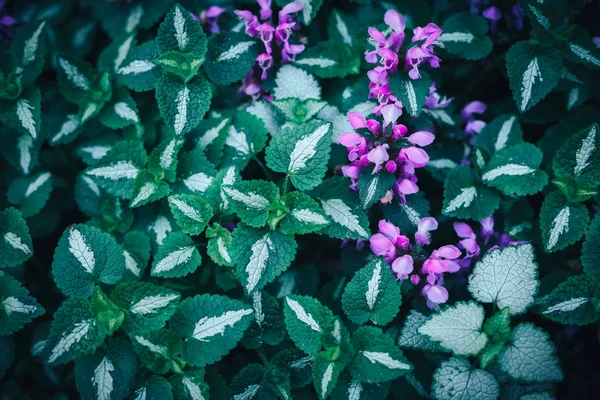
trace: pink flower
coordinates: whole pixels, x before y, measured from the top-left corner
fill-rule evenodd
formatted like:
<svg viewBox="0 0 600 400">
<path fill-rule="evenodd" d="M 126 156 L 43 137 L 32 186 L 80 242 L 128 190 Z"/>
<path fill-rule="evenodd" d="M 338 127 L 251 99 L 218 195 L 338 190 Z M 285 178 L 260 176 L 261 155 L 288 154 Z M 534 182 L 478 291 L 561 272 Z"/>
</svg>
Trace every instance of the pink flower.
<svg viewBox="0 0 600 400">
<path fill-rule="evenodd" d="M 445 245 L 436 250 L 433 251 L 429 259 L 424 262 L 422 269 L 422 273 L 427 274 L 442 274 L 446 272 L 456 272 L 460 269 L 460 265 L 457 262 L 453 261 L 461 256 L 460 250 L 456 247 L 452 245 Z"/>
<path fill-rule="evenodd" d="M 408 279 L 408 275 L 412 273 L 414 269 L 414 262 L 411 256 L 407 254 L 402 256 L 395 259 L 392 264 L 392 269 L 394 273 L 396 273 L 398 279 L 404 280 Z"/>
<path fill-rule="evenodd" d="M 446 303 L 449 297 L 448 292 L 444 286 L 438 285 L 434 285 L 428 284 L 423 287 L 422 294 L 427 297 L 428 301 L 427 304 L 430 308 L 434 308 L 436 305 Z"/>
<path fill-rule="evenodd" d="M 263 21 L 264 20 L 271 18 L 272 14 L 271 5 L 271 0 L 257 0 L 258 5 L 259 3 L 260 9 L 260 17 Z"/>
<path fill-rule="evenodd" d="M 396 105 L 394 104 L 388 104 L 381 108 L 381 113 L 384 119 L 384 127 L 388 125 L 390 123 L 395 123 L 398 118 L 402 115 L 402 109 Z"/>
<path fill-rule="evenodd" d="M 273 58 L 270 54 L 266 53 L 263 53 L 258 56 L 257 56 L 256 60 L 260 68 L 262 69 L 261 80 L 265 80 L 267 77 L 267 71 L 272 67 L 273 63 Z"/>
<path fill-rule="evenodd" d="M 376 233 L 369 238 L 370 243 L 370 247 L 374 254 L 385 257 L 385 259 L 389 262 L 396 257 L 396 248 L 389 238 L 384 235 L 380 233 Z"/>
<path fill-rule="evenodd" d="M 373 170 L 372 174 L 379 172 L 382 168 L 382 164 L 389 160 L 389 155 L 387 151 L 388 145 L 384 144 L 373 149 L 368 153 L 367 157 L 370 162 L 375 164 L 375 168 Z"/>
<path fill-rule="evenodd" d="M 418 224 L 418 229 L 415 235 L 415 240 L 418 244 L 422 246 L 430 244 L 430 236 L 429 232 L 438 229 L 438 224 L 434 217 L 425 217 L 420 220 Z"/>
<path fill-rule="evenodd" d="M 410 143 L 415 144 L 422 147 L 426 146 L 430 144 L 434 141 L 435 137 L 432 133 L 425 131 L 419 131 L 410 135 L 407 139 Z"/>
<path fill-rule="evenodd" d="M 419 148 L 415 147 L 408 147 L 400 149 L 400 155 L 403 161 L 408 160 L 413 164 L 415 168 L 420 168 L 425 166 L 429 161 L 429 157 L 427 153 L 423 150 Z"/>
<path fill-rule="evenodd" d="M 346 147 L 348 152 L 349 152 L 348 157 L 349 161 L 353 161 L 367 153 L 367 143 L 366 139 L 359 134 L 352 132 L 342 133 L 338 139 L 339 143 Z"/>
<path fill-rule="evenodd" d="M 346 115 L 349 121 L 352 128 L 357 129 L 365 128 L 367 126 L 365 117 L 360 113 L 356 112 L 350 112 Z"/>
</svg>

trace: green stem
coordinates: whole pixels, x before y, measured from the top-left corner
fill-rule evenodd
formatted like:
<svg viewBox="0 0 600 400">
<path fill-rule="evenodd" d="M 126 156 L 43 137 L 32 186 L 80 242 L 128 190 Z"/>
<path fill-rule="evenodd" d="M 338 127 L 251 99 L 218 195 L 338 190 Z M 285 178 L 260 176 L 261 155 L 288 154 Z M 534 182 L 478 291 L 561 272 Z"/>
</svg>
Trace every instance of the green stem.
<svg viewBox="0 0 600 400">
<path fill-rule="evenodd" d="M 255 156 L 257 155 L 253 155 L 252 158 L 259 166 L 268 180 L 270 181 L 274 181 L 274 180 L 270 172 L 266 167 L 262 161 Z"/>
</svg>

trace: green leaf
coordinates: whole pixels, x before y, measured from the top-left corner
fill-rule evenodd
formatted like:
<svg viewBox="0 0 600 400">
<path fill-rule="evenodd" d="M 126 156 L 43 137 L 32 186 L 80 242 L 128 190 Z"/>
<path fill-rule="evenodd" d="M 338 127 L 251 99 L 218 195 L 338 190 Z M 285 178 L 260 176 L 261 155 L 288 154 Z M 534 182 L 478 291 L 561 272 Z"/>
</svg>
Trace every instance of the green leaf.
<svg viewBox="0 0 600 400">
<path fill-rule="evenodd" d="M 286 333 L 282 308 L 277 299 L 266 292 L 255 291 L 252 297 L 252 304 L 254 311 L 254 318 L 246 332 L 242 342 L 246 348 L 256 349 L 265 343 L 274 346 L 279 344 L 284 340 Z"/>
<path fill-rule="evenodd" d="M 491 317 L 487 319 L 484 325 L 484 331 L 489 337 L 491 342 L 496 343 L 506 343 L 511 337 L 512 333 L 510 324 L 511 322 L 511 312 L 510 308 L 506 307 L 498 311 Z"/>
<path fill-rule="evenodd" d="M 399 347 L 431 352 L 441 352 L 446 351 L 437 342 L 433 341 L 427 336 L 418 332 L 419 327 L 428 319 L 428 317 L 412 309 L 406 319 L 399 338 L 398 343 Z"/>
<path fill-rule="evenodd" d="M 233 233 L 233 260 L 236 267 L 236 274 L 248 294 L 261 289 L 267 284 L 271 282 L 284 271 L 288 268 L 295 256 L 297 246 L 293 237 L 287 236 L 278 231 L 273 231 L 265 229 L 256 229 L 250 228 L 240 223 Z"/>
<path fill-rule="evenodd" d="M 113 303 L 98 285 L 94 289 L 91 300 L 92 310 L 97 320 L 107 335 L 112 336 L 121 326 L 125 318 L 125 313 L 119 309 L 120 308 Z"/>
<path fill-rule="evenodd" d="M 207 46 L 207 39 L 200 23 L 193 18 L 188 11 L 176 4 L 169 12 L 159 27 L 156 43 L 159 54 L 164 54 L 170 51 L 177 51 L 185 53 L 192 53 L 200 57 L 204 57 Z"/>
<path fill-rule="evenodd" d="M 230 186 L 223 186 L 222 191 L 225 195 L 232 209 L 243 222 L 253 227 L 261 227 L 265 225 L 267 221 L 271 207 L 278 201 L 279 195 L 279 191 L 277 187 L 274 183 L 262 180 L 240 181 Z"/>
<path fill-rule="evenodd" d="M 405 73 L 391 75 L 390 84 L 390 91 L 399 99 L 410 116 L 414 117 L 418 117 L 426 100 L 429 95 L 429 89 L 431 85 L 431 79 L 425 73 L 421 72 L 421 78 L 417 80 L 412 79 Z"/>
<path fill-rule="evenodd" d="M 21 212 L 11 207 L 0 212 L 0 235 L 2 240 L 0 240 L 0 253 L 2 256 L 0 259 L 0 268 L 14 267 L 23 263 L 31 257 L 33 253 L 33 248 L 32 241 L 27 224 L 23 218 Z"/>
<path fill-rule="evenodd" d="M 345 312 L 352 321 L 357 324 L 363 324 L 371 320 L 376 325 L 384 326 L 391 322 L 398 312 L 402 301 L 400 289 L 400 283 L 397 282 L 390 268 L 381 258 L 377 258 L 358 271 L 346 287 L 342 299 L 342 305 Z"/>
<path fill-rule="evenodd" d="M 188 236 L 181 232 L 173 232 L 168 235 L 159 248 L 154 258 L 150 274 L 157 277 L 168 278 L 182 277 L 194 272 L 201 263 L 201 258 L 200 254 L 196 248 L 193 240 Z"/>
<path fill-rule="evenodd" d="M 16 101 L 4 100 L 0 100 L 0 120 L 12 128 L 21 133 L 29 135 L 35 140 L 39 135 L 41 128 L 41 95 L 38 88 L 31 86 L 27 86 Z"/>
<path fill-rule="evenodd" d="M 78 128 L 82 127 L 81 126 L 78 113 L 74 113 L 64 114 L 63 113 L 57 114 L 51 114 L 46 118 L 44 120 L 44 127 L 45 135 L 50 136 L 49 140 L 49 144 L 53 146 L 60 144 L 70 143 L 78 137 L 82 130 Z M 62 103 L 60 107 L 69 107 L 67 103 Z"/>
<path fill-rule="evenodd" d="M 327 234 L 332 237 L 342 239 L 359 239 L 366 240 L 371 236 L 367 216 L 360 207 L 357 193 L 347 188 L 348 182 L 345 178 L 333 178 L 323 182 L 323 192 L 320 197 L 323 209 L 330 218 L 331 222 L 327 229 Z"/>
<path fill-rule="evenodd" d="M 132 391 L 132 395 L 134 399 L 138 398 L 148 400 L 173 400 L 172 388 L 170 383 L 164 377 L 153 375 L 145 378 L 136 385 Z"/>
<path fill-rule="evenodd" d="M 217 264 L 223 266 L 233 266 L 232 254 L 233 248 L 232 249 L 233 237 L 230 231 L 224 228 L 215 222 L 212 227 L 208 227 L 206 231 L 206 237 L 209 238 L 207 248 L 207 252 L 210 258 Z"/>
<path fill-rule="evenodd" d="M 309 190 L 320 184 L 327 170 L 327 164 L 329 160 L 331 139 L 331 124 L 317 121 L 313 121 L 290 129 L 285 129 L 271 140 L 266 152 L 267 165 L 274 171 L 285 173 L 291 178 L 291 182 L 300 190 Z"/>
<path fill-rule="evenodd" d="M 310 233 L 321 230 L 329 224 L 329 219 L 319 204 L 309 196 L 297 191 L 292 191 L 285 196 L 283 200 L 289 211 L 281 221 L 280 226 L 282 233 L 287 235 L 304 234 Z"/>
<path fill-rule="evenodd" d="M 145 333 L 161 329 L 177 309 L 181 295 L 175 291 L 165 287 L 146 282 L 126 282 L 118 285 L 111 294 L 112 301 L 119 307 L 126 312 L 123 328 L 129 333 Z"/>
<path fill-rule="evenodd" d="M 540 222 L 544 247 L 547 252 L 554 252 L 565 248 L 570 245 L 575 243 L 581 239 L 588 225 L 590 219 L 588 210 L 583 204 L 569 203 L 565 196 L 559 191 L 554 191 L 545 198 L 540 211 Z"/>
<path fill-rule="evenodd" d="M 138 109 L 136 104 L 127 91 L 126 89 L 116 91 L 110 103 L 103 107 L 99 115 L 99 119 L 102 124 L 112 129 L 121 129 L 133 124 L 140 124 L 140 119 Z"/>
<path fill-rule="evenodd" d="M 307 49 L 301 54 L 297 58 L 294 64 L 303 68 L 321 78 L 342 78 L 346 76 L 359 73 L 360 67 L 360 57 L 357 50 L 346 44 L 333 41 L 321 41 L 316 45 Z"/>
<path fill-rule="evenodd" d="M 501 248 L 497 248 L 485 254 L 481 260 L 477 262 L 469 279 L 468 289 L 475 299 L 482 303 L 494 303 L 500 309 L 508 307 L 513 315 L 525 312 L 528 306 L 532 304 L 537 293 L 539 282 L 537 278 L 538 264 L 534 261 L 535 255 L 533 246 L 528 243 L 516 245 L 511 245 Z"/>
<path fill-rule="evenodd" d="M 565 141 L 553 159 L 553 169 L 557 177 L 573 177 L 579 182 L 592 188 L 597 187 L 600 183 L 600 141 L 598 137 L 599 132 L 599 128 L 598 124 L 594 124 L 582 130 Z"/>
<path fill-rule="evenodd" d="M 231 350 L 242 337 L 244 332 L 248 327 L 252 319 L 253 310 L 237 300 L 231 299 L 225 296 L 204 294 L 185 299 L 182 303 L 170 322 L 171 328 L 179 333 L 184 339 L 182 351 L 182 358 L 191 365 L 201 367 L 219 360 Z"/>
<path fill-rule="evenodd" d="M 378 328 L 365 326 L 357 329 L 352 338 L 352 342 L 357 355 L 350 367 L 350 371 L 353 377 L 361 382 L 374 383 L 379 383 L 395 379 L 414 369 L 404 356 L 400 348 L 396 346 L 391 338 L 385 334 Z"/>
<path fill-rule="evenodd" d="M 47 342 L 44 348 L 43 357 L 50 365 L 62 364 L 84 355 L 93 353 L 97 347 L 103 343 L 105 334 L 93 315 L 90 303 L 86 300 L 82 299 L 67 299 L 54 314 L 50 334 Z"/>
<path fill-rule="evenodd" d="M 491 39 L 487 36 L 488 30 L 488 22 L 484 17 L 467 12 L 454 14 L 441 25 L 442 33 L 437 40 L 441 42 L 445 50 L 466 60 L 477 60 L 487 56 L 492 50 L 493 45 Z"/>
<path fill-rule="evenodd" d="M 149 236 L 145 233 L 139 230 L 132 230 L 124 235 L 122 244 L 125 261 L 125 266 L 127 271 L 124 277 L 127 278 L 139 279 L 142 275 L 146 268 L 150 257 L 151 245 Z"/>
<path fill-rule="evenodd" d="M 468 302 L 460 302 L 437 313 L 431 316 L 424 324 L 419 327 L 418 332 L 428 336 L 433 340 L 438 341 L 445 348 L 454 352 L 455 355 L 475 355 L 484 347 L 488 340 L 487 335 L 482 330 L 485 313 L 483 307 L 472 301 Z"/>
<path fill-rule="evenodd" d="M 319 399 L 326 399 L 335 387 L 338 379 L 345 365 L 338 360 L 331 360 L 324 353 L 320 353 L 315 356 L 312 369 L 312 378 L 315 391 L 316 390 Z"/>
<path fill-rule="evenodd" d="M 149 41 L 129 51 L 128 55 L 120 65 L 118 70 L 117 79 L 130 89 L 139 92 L 153 90 L 161 74 L 160 69 L 155 62 L 158 57 L 158 53 L 155 41 Z"/>
<path fill-rule="evenodd" d="M 563 68 L 561 52 L 557 49 L 552 47 L 543 47 L 531 41 L 521 41 L 511 46 L 506 57 L 506 66 L 514 99 L 520 112 L 522 113 L 528 110 L 549 94 L 558 83 Z"/>
<path fill-rule="evenodd" d="M 432 394 L 436 399 L 445 400 L 467 398 L 475 398 L 483 400 L 492 400 L 497 399 L 500 393 L 500 388 L 498 383 L 492 374 L 481 369 L 477 369 L 473 368 L 468 360 L 463 358 L 453 357 L 448 360 L 443 362 L 433 375 Z"/>
<path fill-rule="evenodd" d="M 361 172 L 357 186 L 359 191 L 359 196 L 361 200 L 362 208 L 366 210 L 372 205 L 376 203 L 388 193 L 388 191 L 392 190 L 396 179 L 396 175 L 381 171 L 375 174 L 368 170 Z"/>
<path fill-rule="evenodd" d="M 236 111 L 234 115 L 232 123 L 229 127 L 225 141 L 224 153 L 222 163 L 225 166 L 234 165 L 241 169 L 245 167 L 251 158 L 262 151 L 267 141 L 267 131 L 262 120 L 245 111 Z"/>
<path fill-rule="evenodd" d="M 81 298 L 89 297 L 92 293 L 95 284 L 100 282 L 108 284 L 116 284 L 122 277 L 125 270 L 125 260 L 121 249 L 112 236 L 94 227 L 80 224 L 70 226 L 65 230 L 58 243 L 54 256 L 52 271 L 56 284 L 66 295 Z"/>
<path fill-rule="evenodd" d="M 507 147 L 522 143 L 523 141 L 523 134 L 517 115 L 502 115 L 492 120 L 490 123 L 486 124 L 482 131 L 477 135 L 475 145 L 485 150 L 488 154 L 492 155 L 501 150 Z"/>
<path fill-rule="evenodd" d="M 14 360 L 15 352 L 15 345 L 13 336 L 0 336 L 0 379 L 4 377 L 6 372 L 9 368 Z"/>
<path fill-rule="evenodd" d="M 423 218 L 429 216 L 429 211 L 430 209 L 429 202 L 424 196 L 422 192 L 406 196 L 406 204 L 402 204 L 401 202 L 392 202 L 388 205 L 384 207 L 383 212 L 386 220 L 388 220 L 398 227 L 406 235 L 414 234 L 417 230 L 419 221 Z"/>
<path fill-rule="evenodd" d="M 175 399 L 188 400 L 195 400 L 208 398 L 209 389 L 204 380 L 204 369 L 186 369 L 184 374 L 174 374 L 168 379 L 172 387 Z"/>
<path fill-rule="evenodd" d="M 157 64 L 161 66 L 163 73 L 170 73 L 178 76 L 185 82 L 187 82 L 195 76 L 197 75 L 200 67 L 204 62 L 204 58 L 200 57 L 193 53 L 182 53 L 178 51 L 170 51 L 161 55 L 155 62 Z"/>
<path fill-rule="evenodd" d="M 291 399 L 289 392 L 289 381 L 282 376 L 276 376 L 276 371 L 266 369 L 261 364 L 248 364 L 234 377 L 228 389 L 228 398 L 241 400 L 257 398 L 258 399 Z"/>
<path fill-rule="evenodd" d="M 208 201 L 200 197 L 189 195 L 173 195 L 168 198 L 169 205 L 177 223 L 184 233 L 191 235 L 200 235 L 212 217 L 213 213 Z"/>
<path fill-rule="evenodd" d="M 16 55 L 19 67 L 23 69 L 22 76 L 22 81 L 24 84 L 33 83 L 42 71 L 44 66 L 46 54 L 46 28 L 47 21 L 34 20 L 26 26 L 20 27 L 12 42 L 11 49 L 12 53 Z"/>
<path fill-rule="evenodd" d="M 8 335 L 19 330 L 33 319 L 44 314 L 45 312 L 44 308 L 38 304 L 36 300 L 30 295 L 28 290 L 21 286 L 20 282 L 9 275 L 2 275 L 0 278 L 0 336 Z"/>
<path fill-rule="evenodd" d="M 207 60 L 205 65 L 205 69 L 210 80 L 218 85 L 228 85 L 239 81 L 246 76 L 254 64 L 259 48 L 259 42 L 240 32 L 226 31 L 212 35 L 208 43 Z"/>
<path fill-rule="evenodd" d="M 501 369 L 513 378 L 520 381 L 531 382 L 560 382 L 563 378 L 563 374 L 560 367 L 558 359 L 555 354 L 555 348 L 549 337 L 548 333 L 531 323 L 521 323 L 513 330 L 513 334 L 510 345 L 506 349 L 498 358 L 498 363 Z"/>
<path fill-rule="evenodd" d="M 174 361 L 172 360 L 180 353 L 181 347 L 181 339 L 179 335 L 171 330 L 163 329 L 145 334 L 137 333 L 132 335 L 131 339 L 136 352 L 139 357 L 142 364 L 151 371 L 160 374 L 165 374 L 171 369 L 171 365 Z"/>
<path fill-rule="evenodd" d="M 296 98 L 286 98 L 288 99 L 274 100 L 271 104 L 284 116 L 286 120 L 294 123 L 295 124 L 302 124 L 307 122 L 319 113 L 327 104 L 327 102 L 313 99 L 309 99 L 302 101 Z"/>
<path fill-rule="evenodd" d="M 137 359 L 131 343 L 123 336 L 110 341 L 107 349 L 100 349 L 94 354 L 77 359 L 75 363 L 75 382 L 79 393 L 84 400 L 95 400 L 99 399 L 114 400 L 122 400 L 128 395 L 132 388 L 138 369 Z"/>
<path fill-rule="evenodd" d="M 127 57 L 136 45 L 135 34 L 126 34 L 117 38 L 108 46 L 101 53 L 98 60 L 98 70 L 108 70 L 113 76 L 118 73 L 120 68 Z"/>
<path fill-rule="evenodd" d="M 79 59 L 68 57 L 62 55 L 57 58 L 58 71 L 57 76 L 61 92 L 65 96 L 66 100 L 76 104 L 81 104 L 86 97 L 92 90 L 92 84 L 96 76 L 94 68 L 87 63 Z"/>
<path fill-rule="evenodd" d="M 573 33 L 571 35 L 566 46 L 568 50 L 565 55 L 572 60 L 583 64 L 591 69 L 596 69 L 600 68 L 600 53 L 598 50 L 589 34 L 582 28 L 578 26 L 571 26 L 575 28 Z"/>
<path fill-rule="evenodd" d="M 165 179 L 172 183 L 175 180 L 178 163 L 178 153 L 184 143 L 182 139 L 173 138 L 173 139 L 164 141 L 154 148 L 149 157 L 148 162 L 148 171 L 158 179 Z"/>
<path fill-rule="evenodd" d="M 9 186 L 7 196 L 9 202 L 19 206 L 19 211 L 27 218 L 38 214 L 46 204 L 53 189 L 53 177 L 50 172 L 43 172 L 27 177 L 22 177 L 14 179 Z"/>
<path fill-rule="evenodd" d="M 541 300 L 540 314 L 550 320 L 564 324 L 575 325 L 585 325 L 595 322 L 600 318 L 600 314 L 595 311 L 592 301 L 595 292 L 600 285 L 600 281 L 593 276 L 583 274 L 571 277 L 557 286 L 549 295 L 543 297 Z"/>
<path fill-rule="evenodd" d="M 333 324 L 333 315 L 331 311 L 320 303 L 317 299 L 307 296 L 290 295 L 285 297 L 284 302 L 284 308 L 285 324 L 290 337 L 297 347 L 306 353 L 312 355 L 316 355 L 320 350 L 322 346 L 322 339 L 326 332 L 330 331 Z"/>
<path fill-rule="evenodd" d="M 169 195 L 170 193 L 170 188 L 167 182 L 158 180 L 151 174 L 145 170 L 142 170 L 137 176 L 135 181 L 132 198 L 129 204 L 130 208 L 138 207 L 153 202 L 157 201 Z"/>
<path fill-rule="evenodd" d="M 146 163 L 147 155 L 142 143 L 138 141 L 122 141 L 116 143 L 100 160 L 96 166 L 86 169 L 86 175 L 90 176 L 96 183 L 110 194 L 126 199 L 130 199 L 133 195 L 136 180 L 142 168 Z"/>
<path fill-rule="evenodd" d="M 207 159 L 201 149 L 197 148 L 192 151 L 181 153 L 178 158 L 177 173 L 179 192 L 193 194 L 195 195 L 205 193 L 212 184 L 216 185 L 217 180 L 215 167 Z M 212 200 L 207 192 L 206 199 Z M 220 171 L 221 176 L 225 171 Z M 211 204 L 215 209 L 215 204 Z"/>
<path fill-rule="evenodd" d="M 228 131 L 232 120 L 230 117 L 221 117 L 217 118 L 210 118 L 207 120 L 203 120 L 198 127 L 194 130 L 192 132 L 196 138 L 197 147 L 201 149 L 211 162 L 217 165 L 220 161 L 223 155 L 223 150 Z"/>
<path fill-rule="evenodd" d="M 275 80 L 275 87 L 273 91 L 274 99 L 279 100 L 290 98 L 295 98 L 303 101 L 309 99 L 321 100 L 321 88 L 314 76 L 299 68 L 289 64 L 285 64 L 278 70 Z"/>
<path fill-rule="evenodd" d="M 583 267 L 583 272 L 590 275 L 600 278 L 600 265 L 597 260 L 600 260 L 600 214 L 597 213 L 594 217 L 590 225 L 583 243 L 581 253 L 581 263 Z"/>
<path fill-rule="evenodd" d="M 500 197 L 496 191 L 481 184 L 473 169 L 467 166 L 457 166 L 448 173 L 444 186 L 444 195 L 443 214 L 457 218 L 479 220 L 489 217 L 500 207 Z"/>
<path fill-rule="evenodd" d="M 289 371 L 291 387 L 296 388 L 304 387 L 310 383 L 312 379 L 312 363 L 314 359 L 314 356 L 308 356 L 303 352 L 293 347 L 282 351 L 277 354 L 272 358 L 271 363 L 276 366 L 280 370 L 285 370 Z"/>
<path fill-rule="evenodd" d="M 482 176 L 483 182 L 501 191 L 507 195 L 515 195 L 519 196 L 530 195 L 537 193 L 547 184 L 548 176 L 545 172 L 539 169 L 542 159 L 542 152 L 535 146 L 529 143 L 523 143 L 507 147 L 495 154 L 487 165 Z"/>
</svg>

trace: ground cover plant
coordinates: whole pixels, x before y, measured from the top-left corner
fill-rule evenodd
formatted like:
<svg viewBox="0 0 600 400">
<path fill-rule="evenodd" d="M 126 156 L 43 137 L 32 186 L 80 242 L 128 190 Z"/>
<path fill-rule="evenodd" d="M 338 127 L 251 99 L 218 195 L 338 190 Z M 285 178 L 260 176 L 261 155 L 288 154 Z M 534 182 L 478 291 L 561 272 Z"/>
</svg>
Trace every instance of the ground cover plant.
<svg viewBox="0 0 600 400">
<path fill-rule="evenodd" d="M 600 5 L 585 0 L 465 1 L 367 1 L 280 0 L 236 1 L 80 0 L 0 1 L 0 370 L 2 399 L 367 399 L 539 399 L 598 398 L 600 305 L 599 122 Z"/>
</svg>

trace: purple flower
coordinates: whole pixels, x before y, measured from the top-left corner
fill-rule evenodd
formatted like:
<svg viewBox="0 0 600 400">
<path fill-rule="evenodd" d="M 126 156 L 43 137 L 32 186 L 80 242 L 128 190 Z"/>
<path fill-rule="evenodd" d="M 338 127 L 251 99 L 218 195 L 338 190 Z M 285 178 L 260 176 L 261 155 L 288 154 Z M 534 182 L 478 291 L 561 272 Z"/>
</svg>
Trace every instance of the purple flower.
<svg viewBox="0 0 600 400">
<path fill-rule="evenodd" d="M 438 229 L 438 222 L 432 217 L 425 217 L 420 220 L 418 224 L 418 229 L 415 235 L 415 239 L 416 243 L 422 246 L 430 244 L 430 236 L 429 232 Z"/>
<path fill-rule="evenodd" d="M 440 96 L 437 92 L 436 85 L 434 81 L 429 90 L 429 96 L 426 98 L 425 107 L 429 109 L 442 109 L 450 105 L 453 100 L 453 98 L 448 99 L 448 98 Z"/>
<path fill-rule="evenodd" d="M 381 146 L 376 147 L 370 151 L 367 155 L 367 157 L 370 162 L 375 164 L 375 168 L 373 169 L 372 174 L 379 172 L 382 168 L 382 164 L 389 160 L 389 155 L 387 151 L 388 145 L 386 144 Z"/>
<path fill-rule="evenodd" d="M 457 262 L 453 261 L 461 256 L 461 251 L 456 247 L 452 245 L 445 245 L 436 250 L 433 251 L 429 259 L 424 262 L 422 269 L 422 273 L 427 274 L 441 274 L 447 272 L 456 272 L 460 269 L 460 265 Z"/>
<path fill-rule="evenodd" d="M 423 28 L 419 26 L 413 30 L 414 35 L 411 42 L 425 41 L 420 45 L 415 46 L 408 50 L 406 54 L 406 65 L 410 68 L 409 75 L 413 80 L 421 78 L 421 76 L 418 70 L 419 64 L 428 63 L 433 68 L 438 68 L 441 60 L 434 53 L 434 45 L 441 45 L 436 40 L 440 35 L 442 31 L 436 24 L 430 23 Z"/>
<path fill-rule="evenodd" d="M 370 247 L 375 255 L 382 256 L 390 263 L 396 256 L 396 248 L 390 239 L 381 233 L 376 233 L 369 238 Z"/>
<path fill-rule="evenodd" d="M 422 294 L 427 297 L 428 301 L 427 302 L 428 307 L 433 308 L 437 305 L 440 304 L 446 303 L 449 297 L 447 289 L 440 284 L 428 284 L 423 287 Z"/>
<path fill-rule="evenodd" d="M 355 160 L 361 156 L 367 154 L 367 143 L 366 139 L 357 133 L 352 132 L 342 133 L 338 139 L 339 143 L 343 145 L 347 148 L 348 153 L 348 158 L 351 162 Z"/>
<path fill-rule="evenodd" d="M 406 280 L 411 273 L 413 272 L 414 268 L 414 263 L 413 259 L 410 255 L 406 254 L 399 257 L 394 260 L 391 267 L 394 273 L 396 273 L 398 279 L 402 280 Z"/>
</svg>

